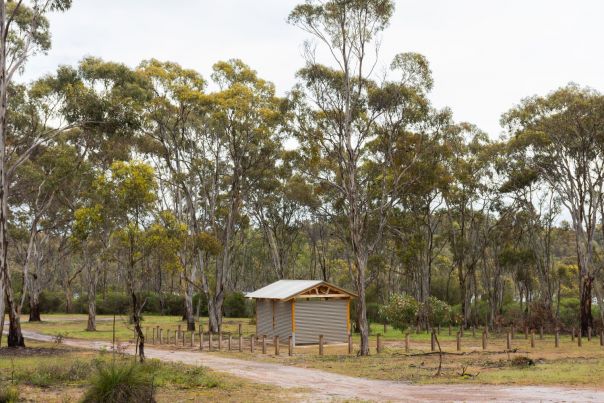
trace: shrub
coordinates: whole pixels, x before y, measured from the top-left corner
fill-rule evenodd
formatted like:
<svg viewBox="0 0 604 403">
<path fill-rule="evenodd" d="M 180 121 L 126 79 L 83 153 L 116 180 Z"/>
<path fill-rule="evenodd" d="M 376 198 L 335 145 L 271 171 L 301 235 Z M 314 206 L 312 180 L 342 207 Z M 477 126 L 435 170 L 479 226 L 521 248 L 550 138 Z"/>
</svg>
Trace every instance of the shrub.
<svg viewBox="0 0 604 403">
<path fill-rule="evenodd" d="M 97 369 L 97 373 L 91 380 L 90 387 L 82 401 L 90 403 L 113 402 L 118 403 L 155 402 L 153 382 L 142 370 L 140 366 L 136 364 L 113 364 L 109 365 L 100 365 Z"/>
<path fill-rule="evenodd" d="M 0 384 L 0 403 L 16 403 L 20 401 L 20 398 L 18 389 L 14 386 L 7 386 Z"/>
<path fill-rule="evenodd" d="M 243 293 L 237 292 L 226 295 L 223 306 L 225 317 L 236 318 L 248 317 L 250 312 L 247 301 Z"/>
<path fill-rule="evenodd" d="M 402 331 L 416 322 L 418 312 L 419 312 L 420 305 L 414 298 L 409 295 L 393 294 L 388 303 L 381 308 L 381 314 L 393 327 Z"/>
</svg>

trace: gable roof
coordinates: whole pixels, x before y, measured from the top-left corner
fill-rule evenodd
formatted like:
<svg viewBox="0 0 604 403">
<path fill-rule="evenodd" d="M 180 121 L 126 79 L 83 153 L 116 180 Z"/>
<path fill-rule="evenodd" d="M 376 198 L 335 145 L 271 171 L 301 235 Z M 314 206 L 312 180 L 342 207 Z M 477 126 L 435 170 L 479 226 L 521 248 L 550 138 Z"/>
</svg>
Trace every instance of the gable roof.
<svg viewBox="0 0 604 403">
<path fill-rule="evenodd" d="M 352 297 L 357 295 L 327 282 L 320 280 L 279 280 L 253 292 L 245 294 L 247 298 L 265 299 L 288 300 L 306 291 L 322 285 L 328 286 Z"/>
</svg>

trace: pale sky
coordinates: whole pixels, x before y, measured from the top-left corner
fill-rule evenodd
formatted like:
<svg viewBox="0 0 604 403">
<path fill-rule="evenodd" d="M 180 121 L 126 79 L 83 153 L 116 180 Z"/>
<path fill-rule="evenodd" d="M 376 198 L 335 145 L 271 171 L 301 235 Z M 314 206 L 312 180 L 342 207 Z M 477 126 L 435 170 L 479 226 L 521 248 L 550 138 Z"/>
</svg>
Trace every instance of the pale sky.
<svg viewBox="0 0 604 403">
<path fill-rule="evenodd" d="M 548 92 L 572 81 L 604 92 L 604 0 L 397 0 L 395 14 L 383 36 L 381 64 L 387 65 L 396 53 L 413 51 L 424 54 L 430 61 L 435 83 L 431 98 L 436 107 L 451 106 L 456 120 L 473 122 L 495 138 L 501 133 L 499 117 L 523 97 Z M 85 56 L 97 56 L 110 61 L 122 62 L 134 67 L 142 60 L 150 58 L 173 61 L 199 71 L 208 78 L 213 62 L 238 57 L 259 72 L 260 76 L 275 83 L 280 94 L 284 94 L 296 83 L 295 72 L 303 66 L 302 43 L 309 35 L 286 23 L 287 15 L 300 0 L 75 0 L 71 11 L 50 16 L 53 46 L 48 55 L 31 59 L 22 80 L 30 80 L 52 72 L 61 64 L 74 65 Z"/>
</svg>

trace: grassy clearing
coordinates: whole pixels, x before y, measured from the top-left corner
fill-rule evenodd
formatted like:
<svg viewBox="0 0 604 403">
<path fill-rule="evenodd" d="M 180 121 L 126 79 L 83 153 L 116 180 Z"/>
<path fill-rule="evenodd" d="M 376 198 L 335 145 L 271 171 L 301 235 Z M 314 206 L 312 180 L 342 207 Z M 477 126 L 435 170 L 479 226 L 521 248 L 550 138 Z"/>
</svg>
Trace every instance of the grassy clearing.
<svg viewBox="0 0 604 403">
<path fill-rule="evenodd" d="M 97 367 L 110 364 L 113 358 L 112 354 L 78 350 L 60 345 L 30 341 L 27 349 L 10 350 L 6 349 L 0 350 L 0 391 L 10 393 L 18 390 L 19 398 L 23 400 L 52 402 L 77 401 L 83 399 L 91 379 L 97 372 Z M 157 360 L 148 360 L 141 368 L 141 373 L 152 380 L 156 392 L 156 397 L 159 402 L 169 402 L 189 400 L 200 401 L 206 400 L 217 401 L 264 401 L 273 399 L 280 400 L 293 396 L 293 392 L 265 385 L 254 384 L 234 377 L 211 371 L 202 367 L 195 367 L 182 364 L 164 363 Z M 133 363 L 132 357 L 116 357 L 117 363 Z"/>
</svg>

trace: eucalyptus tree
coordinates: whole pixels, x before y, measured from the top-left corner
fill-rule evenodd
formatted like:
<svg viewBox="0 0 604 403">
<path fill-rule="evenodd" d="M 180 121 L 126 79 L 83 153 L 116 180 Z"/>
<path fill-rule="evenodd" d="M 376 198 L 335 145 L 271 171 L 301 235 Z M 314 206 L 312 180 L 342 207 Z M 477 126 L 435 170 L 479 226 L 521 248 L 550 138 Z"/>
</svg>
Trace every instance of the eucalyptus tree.
<svg viewBox="0 0 604 403">
<path fill-rule="evenodd" d="M 306 119 L 301 119 L 298 134 L 300 149 L 307 167 L 306 175 L 323 188 L 322 195 L 323 205 L 334 214 L 342 213 L 342 219 L 338 221 L 347 245 L 351 263 L 350 271 L 359 297 L 357 304 L 358 322 L 361 335 L 361 355 L 369 354 L 368 338 L 369 334 L 366 309 L 367 266 L 369 257 L 376 252 L 382 240 L 388 216 L 408 178 L 405 174 L 421 150 L 421 136 L 414 130 L 425 121 L 430 111 L 426 95 L 433 83 L 426 59 L 419 54 L 398 54 L 392 62 L 391 69 L 397 76 L 392 80 L 375 81 L 373 71 L 377 60 L 372 56 L 378 54 L 379 35 L 386 27 L 394 10 L 394 2 L 387 0 L 360 0 L 348 1 L 334 0 L 322 2 L 309 1 L 294 8 L 289 17 L 289 22 L 303 29 L 328 50 L 333 67 L 319 64 L 311 45 L 307 44 L 307 66 L 297 73 L 302 82 L 299 87 L 309 105 Z"/>
<path fill-rule="evenodd" d="M 65 11 L 71 6 L 71 0 L 50 0 L 10 1 L 0 0 L 0 7 L 0 289 L 4 288 L 5 302 L 9 317 L 8 347 L 24 346 L 24 340 L 21 331 L 20 322 L 9 272 L 7 255 L 8 251 L 8 232 L 10 183 L 15 170 L 29 157 L 36 147 L 56 135 L 62 130 L 62 126 L 43 127 L 33 136 L 25 136 L 10 129 L 10 93 L 15 75 L 24 69 L 26 61 L 33 55 L 46 52 L 50 47 L 49 25 L 45 15 L 51 11 Z M 3 319 L 5 312 L 1 312 Z"/>
<path fill-rule="evenodd" d="M 604 182 L 604 96 L 595 90 L 569 85 L 542 97 L 536 96 L 523 100 L 520 105 L 506 113 L 502 118 L 502 122 L 508 130 L 511 155 L 516 159 L 526 161 L 526 166 L 540 176 L 558 195 L 562 204 L 569 211 L 572 221 L 572 227 L 575 233 L 577 261 L 579 270 L 580 314 L 581 329 L 585 333 L 593 323 L 591 307 L 593 283 L 600 269 L 594 260 L 598 219 L 600 214 Z"/>
</svg>

